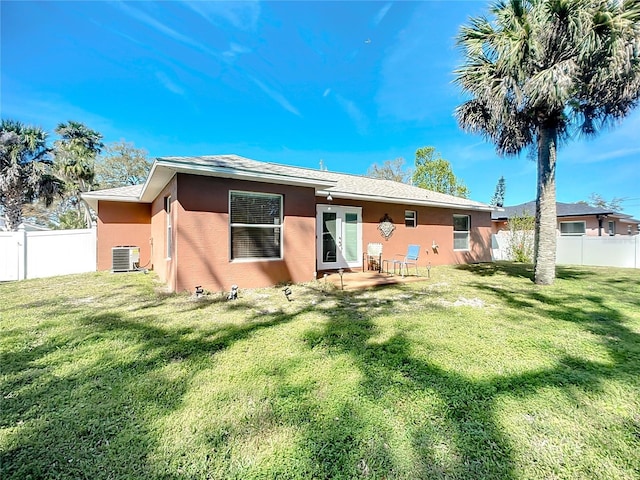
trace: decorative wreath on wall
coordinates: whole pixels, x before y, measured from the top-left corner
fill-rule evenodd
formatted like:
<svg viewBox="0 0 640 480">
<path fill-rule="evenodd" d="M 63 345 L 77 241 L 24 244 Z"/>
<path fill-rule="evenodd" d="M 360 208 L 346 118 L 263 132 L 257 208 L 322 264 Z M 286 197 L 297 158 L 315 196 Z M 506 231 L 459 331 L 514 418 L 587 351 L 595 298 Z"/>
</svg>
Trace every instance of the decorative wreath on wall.
<svg viewBox="0 0 640 480">
<path fill-rule="evenodd" d="M 384 237 L 386 241 L 392 236 L 395 229 L 396 228 L 392 220 L 386 212 L 380 220 L 378 227 L 378 229 L 383 237 Z"/>
</svg>

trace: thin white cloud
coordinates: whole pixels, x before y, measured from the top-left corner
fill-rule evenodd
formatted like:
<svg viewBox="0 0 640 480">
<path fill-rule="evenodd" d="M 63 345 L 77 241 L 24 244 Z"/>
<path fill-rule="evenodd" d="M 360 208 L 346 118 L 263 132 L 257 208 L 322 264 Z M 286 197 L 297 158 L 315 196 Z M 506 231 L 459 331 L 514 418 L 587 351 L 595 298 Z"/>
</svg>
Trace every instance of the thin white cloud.
<svg viewBox="0 0 640 480">
<path fill-rule="evenodd" d="M 377 27 L 387 14 L 392 6 L 393 4 L 392 2 L 388 2 L 379 10 L 373 20 L 373 23 L 374 27 Z"/>
<path fill-rule="evenodd" d="M 233 1 L 229 2 L 223 1 L 186 1 L 185 5 L 213 25 L 218 25 L 221 20 L 240 30 L 255 30 L 260 16 L 260 3 L 257 1 Z"/>
<path fill-rule="evenodd" d="M 286 110 L 295 115 L 301 117 L 300 112 L 285 98 L 283 94 L 274 90 L 255 77 L 247 73 L 247 77 L 254 83 L 266 94 L 273 100 Z"/>
<path fill-rule="evenodd" d="M 434 2 L 423 2 L 418 4 L 406 24 L 399 29 L 389 48 L 385 50 L 380 71 L 379 86 L 375 96 L 379 116 L 388 118 L 394 121 L 421 123 L 425 124 L 439 122 L 444 115 L 450 116 L 452 112 L 452 96 L 457 94 L 457 90 L 450 82 L 451 78 L 443 74 L 455 60 L 455 54 L 453 37 L 456 31 L 441 28 L 434 11 Z"/>
<path fill-rule="evenodd" d="M 251 49 L 242 45 L 232 42 L 231 42 L 228 51 L 223 52 L 223 56 L 229 58 L 234 58 L 242 54 L 250 53 Z"/>
<path fill-rule="evenodd" d="M 165 88 L 171 92 L 181 96 L 185 96 L 185 90 L 179 86 L 170 79 L 168 77 L 164 72 L 156 72 L 156 77 Z"/>
<path fill-rule="evenodd" d="M 640 146 L 635 148 L 629 148 L 613 150 L 605 152 L 594 157 L 594 162 L 606 161 L 626 157 L 636 156 L 640 156 Z"/>
<path fill-rule="evenodd" d="M 330 88 L 326 88 L 328 89 L 324 89 L 326 90 L 324 91 L 322 96 L 325 98 L 331 93 L 331 89 Z"/>
<path fill-rule="evenodd" d="M 145 24 L 149 27 L 169 37 L 178 42 L 192 47 L 206 54 L 216 56 L 217 54 L 206 46 L 179 32 L 167 26 L 143 11 L 119 1 L 116 5 L 126 14 Z"/>
<path fill-rule="evenodd" d="M 577 138 L 569 140 L 566 146 L 562 147 L 558 155 L 559 160 L 579 165 L 609 162 L 618 160 L 633 161 L 640 155 L 640 139 L 637 133 L 640 129 L 640 111 L 636 111 L 616 125 L 603 129 L 596 137 L 589 139 Z"/>
<path fill-rule="evenodd" d="M 340 106 L 347 114 L 354 123 L 359 134 L 364 135 L 366 134 L 368 130 L 369 122 L 367 117 L 357 106 L 353 101 L 349 100 L 338 94 L 334 94 L 337 101 Z"/>
<path fill-rule="evenodd" d="M 106 137 L 124 137 L 126 132 L 117 130 L 112 121 L 100 115 L 75 105 L 70 104 L 64 100 L 55 96 L 38 96 L 29 92 L 21 92 L 21 95 L 14 95 L 3 98 L 3 115 L 12 118 L 18 118 L 25 123 L 37 125 L 50 132 L 62 121 L 71 119 L 83 123 L 89 127 L 102 133 Z M 7 78 L 3 77 L 3 83 Z"/>
</svg>

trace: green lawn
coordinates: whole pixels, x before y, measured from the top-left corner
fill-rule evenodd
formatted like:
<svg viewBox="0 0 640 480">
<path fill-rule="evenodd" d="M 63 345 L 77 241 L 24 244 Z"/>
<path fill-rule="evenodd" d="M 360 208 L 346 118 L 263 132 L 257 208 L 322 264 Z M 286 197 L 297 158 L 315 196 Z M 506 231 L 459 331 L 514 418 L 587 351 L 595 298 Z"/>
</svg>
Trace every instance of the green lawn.
<svg viewBox="0 0 640 480">
<path fill-rule="evenodd" d="M 561 267 L 554 287 L 537 287 L 531 281 L 531 267 L 502 263 L 471 266 L 435 267 L 425 282 L 346 293 L 318 283 L 293 286 L 290 303 L 279 288 L 243 291 L 234 303 L 212 294 L 198 300 L 185 294 L 166 295 L 153 275 L 100 273 L 0 284 L 1 377 L 0 421 L 0 479 L 115 479 L 313 479 L 435 479 L 439 478 L 498 479 L 636 479 L 640 477 L 640 270 Z"/>
</svg>

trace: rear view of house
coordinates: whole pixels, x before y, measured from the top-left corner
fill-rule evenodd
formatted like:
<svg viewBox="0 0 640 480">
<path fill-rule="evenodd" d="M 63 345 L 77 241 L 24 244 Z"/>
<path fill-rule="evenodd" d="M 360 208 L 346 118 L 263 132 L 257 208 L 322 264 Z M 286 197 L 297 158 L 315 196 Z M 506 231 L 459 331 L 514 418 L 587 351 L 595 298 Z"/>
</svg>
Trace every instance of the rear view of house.
<svg viewBox="0 0 640 480">
<path fill-rule="evenodd" d="M 227 291 L 233 283 L 245 288 L 264 287 L 286 282 L 305 282 L 315 279 L 325 271 L 364 269 L 363 255 L 369 243 L 383 243 L 383 259 L 405 252 L 409 244 L 420 245 L 419 263 L 434 265 L 491 261 L 491 206 L 391 181 L 256 161 L 233 155 L 199 157 L 166 157 L 155 160 L 146 184 L 85 193 L 84 197 L 98 213 L 97 270 L 113 270 L 113 247 L 139 246 L 139 265 L 153 269 L 172 291 L 191 291 L 198 285 L 212 291 Z"/>
</svg>

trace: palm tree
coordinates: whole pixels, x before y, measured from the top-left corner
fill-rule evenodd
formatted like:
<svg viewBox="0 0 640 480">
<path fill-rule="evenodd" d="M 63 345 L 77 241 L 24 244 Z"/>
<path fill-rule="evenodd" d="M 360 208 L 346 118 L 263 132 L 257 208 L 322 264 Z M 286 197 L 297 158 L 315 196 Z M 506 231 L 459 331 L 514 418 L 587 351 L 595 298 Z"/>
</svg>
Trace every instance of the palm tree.
<svg viewBox="0 0 640 480">
<path fill-rule="evenodd" d="M 492 18 L 473 18 L 461 29 L 457 40 L 464 53 L 464 64 L 455 72 L 457 85 L 471 98 L 457 108 L 455 113 L 461 127 L 468 131 L 481 134 L 494 143 L 500 155 L 515 155 L 530 146 L 537 154 L 538 179 L 534 258 L 534 281 L 538 284 L 552 284 L 555 276 L 556 228 L 556 193 L 555 174 L 557 145 L 561 141 L 567 139 L 574 129 L 586 135 L 595 135 L 601 128 L 624 118 L 638 103 L 640 96 L 640 0 L 501 0 L 491 7 Z"/>
<path fill-rule="evenodd" d="M 61 138 L 54 143 L 55 149 L 55 168 L 57 176 L 64 182 L 70 203 L 78 209 L 78 218 L 83 218 L 87 227 L 91 227 L 92 217 L 88 204 L 81 197 L 81 193 L 90 191 L 95 184 L 95 159 L 104 146 L 102 142 L 102 135 L 78 122 L 71 121 L 57 125 L 55 131 Z"/>
<path fill-rule="evenodd" d="M 19 121 L 9 120 L 2 120 L 0 126 L 0 202 L 9 230 L 15 231 L 22 222 L 23 214 L 23 206 L 38 197 L 43 198 L 48 207 L 51 203 L 55 195 L 60 190 L 61 185 L 49 172 L 51 162 L 47 145 L 47 135 L 41 128 L 25 125 Z"/>
</svg>

